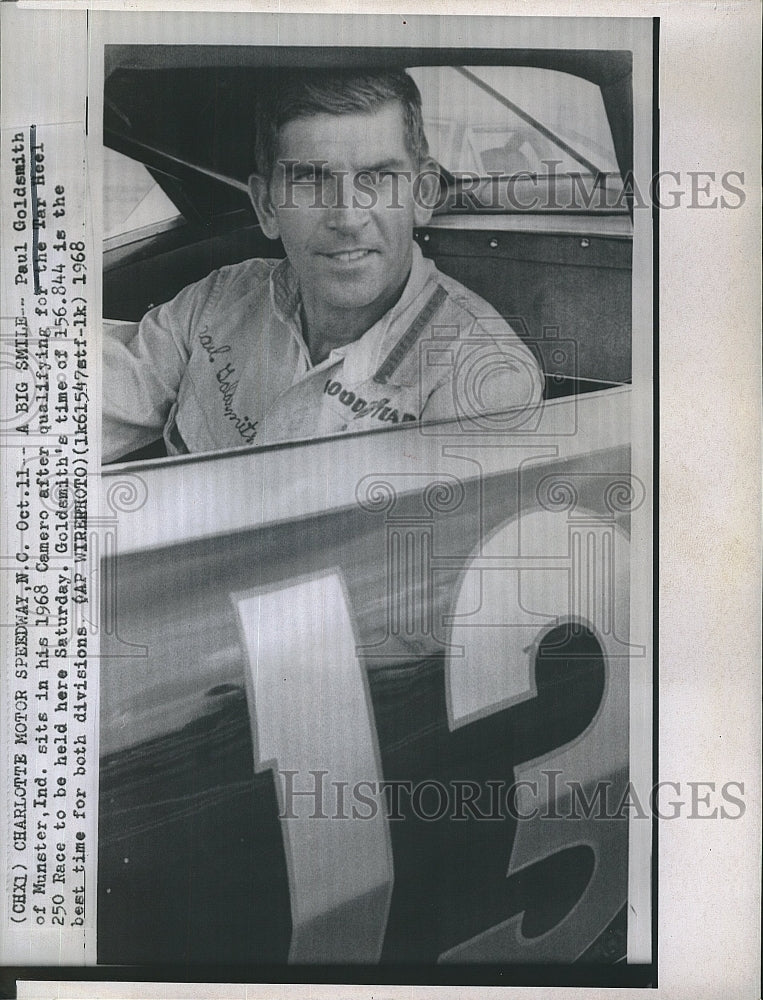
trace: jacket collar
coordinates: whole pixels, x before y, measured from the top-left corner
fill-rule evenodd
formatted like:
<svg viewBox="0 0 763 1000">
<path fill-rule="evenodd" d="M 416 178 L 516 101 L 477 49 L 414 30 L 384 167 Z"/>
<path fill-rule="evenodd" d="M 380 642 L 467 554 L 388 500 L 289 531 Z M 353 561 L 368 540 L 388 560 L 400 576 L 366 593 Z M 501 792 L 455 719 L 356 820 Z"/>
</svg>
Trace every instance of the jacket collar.
<svg viewBox="0 0 763 1000">
<path fill-rule="evenodd" d="M 412 264 L 408 279 L 400 297 L 393 307 L 365 332 L 357 341 L 332 351 L 328 358 L 315 368 L 329 368 L 343 359 L 343 376 L 348 385 L 358 384 L 372 378 L 424 308 L 436 284 L 437 269 L 432 262 L 424 258 L 418 245 L 414 243 L 412 249 Z M 289 260 L 285 258 L 277 264 L 270 274 L 270 294 L 273 311 L 280 320 L 287 325 L 298 340 L 301 352 L 307 352 L 302 332 L 300 314 L 301 301 L 297 276 Z M 395 385 L 413 385 L 418 377 L 418 364 L 409 364 L 400 365 L 389 377 L 388 382 Z"/>
</svg>

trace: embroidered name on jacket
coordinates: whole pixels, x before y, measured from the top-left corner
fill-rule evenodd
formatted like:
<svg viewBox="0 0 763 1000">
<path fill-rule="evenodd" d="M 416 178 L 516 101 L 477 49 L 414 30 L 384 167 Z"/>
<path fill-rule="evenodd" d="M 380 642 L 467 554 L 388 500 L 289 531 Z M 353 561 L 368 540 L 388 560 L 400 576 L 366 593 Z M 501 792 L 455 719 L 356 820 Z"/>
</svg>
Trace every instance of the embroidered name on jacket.
<svg viewBox="0 0 763 1000">
<path fill-rule="evenodd" d="M 241 417 L 233 409 L 231 403 L 239 383 L 238 379 L 234 380 L 236 369 L 231 363 L 227 363 L 224 367 L 216 372 L 216 377 L 218 384 L 218 388 L 223 397 L 224 412 L 227 418 L 232 421 L 246 443 L 252 443 L 256 436 L 257 421 L 253 421 L 247 416 Z"/>
<path fill-rule="evenodd" d="M 231 420 L 244 441 L 248 444 L 252 443 L 256 438 L 258 421 L 253 421 L 247 416 L 241 417 L 232 408 L 232 400 L 239 383 L 238 379 L 234 380 L 236 369 L 231 363 L 226 363 L 224 367 L 216 371 L 215 375 L 219 390 L 222 396 L 224 412 L 227 419 Z M 228 354 L 231 350 L 229 343 L 216 347 L 210 334 L 201 333 L 199 337 L 199 341 L 207 356 L 210 363 L 214 363 L 217 354 Z"/>
<path fill-rule="evenodd" d="M 338 380 L 330 379 L 325 383 L 324 394 L 337 398 L 338 402 L 347 407 L 356 419 L 367 417 L 385 422 L 398 423 L 406 421 L 416 421 L 418 416 L 404 411 L 401 415 L 398 410 L 390 406 L 391 400 L 386 397 L 376 400 L 367 401 L 351 390 L 345 389 Z"/>
</svg>

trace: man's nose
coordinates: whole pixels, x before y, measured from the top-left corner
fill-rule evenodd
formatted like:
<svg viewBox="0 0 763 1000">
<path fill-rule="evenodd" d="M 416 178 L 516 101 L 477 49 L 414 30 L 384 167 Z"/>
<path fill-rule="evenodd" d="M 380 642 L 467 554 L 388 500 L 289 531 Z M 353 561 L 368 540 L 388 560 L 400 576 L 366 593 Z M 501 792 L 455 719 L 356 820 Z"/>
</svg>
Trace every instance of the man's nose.
<svg viewBox="0 0 763 1000">
<path fill-rule="evenodd" d="M 327 209 L 326 222 L 329 229 L 340 232 L 356 232 L 362 229 L 368 224 L 370 216 L 368 210 L 357 206 L 336 204 Z"/>
<path fill-rule="evenodd" d="M 370 216 L 368 209 L 361 206 L 354 194 L 351 178 L 346 175 L 340 180 L 335 180 L 328 191 L 327 206 L 325 221 L 331 230 L 352 232 L 363 228 L 369 222 Z"/>
</svg>

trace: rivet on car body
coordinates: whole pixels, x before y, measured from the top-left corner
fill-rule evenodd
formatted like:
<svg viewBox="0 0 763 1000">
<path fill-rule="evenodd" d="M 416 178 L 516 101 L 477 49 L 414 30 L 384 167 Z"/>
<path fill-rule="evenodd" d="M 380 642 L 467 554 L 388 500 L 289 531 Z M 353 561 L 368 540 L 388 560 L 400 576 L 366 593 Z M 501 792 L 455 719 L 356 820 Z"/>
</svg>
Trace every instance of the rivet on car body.
<svg viewBox="0 0 763 1000">
<path fill-rule="evenodd" d="M 489 241 L 489 247 L 493 249 L 495 249 L 499 246 L 498 241 L 496 238 L 491 238 Z"/>
<path fill-rule="evenodd" d="M 584 238 L 580 240 L 580 245 L 582 248 L 586 248 L 590 246 L 590 240 L 585 238 Z"/>
<path fill-rule="evenodd" d="M 422 238 L 424 242 L 429 242 L 430 238 L 430 235 L 428 234 L 424 234 Z"/>
</svg>

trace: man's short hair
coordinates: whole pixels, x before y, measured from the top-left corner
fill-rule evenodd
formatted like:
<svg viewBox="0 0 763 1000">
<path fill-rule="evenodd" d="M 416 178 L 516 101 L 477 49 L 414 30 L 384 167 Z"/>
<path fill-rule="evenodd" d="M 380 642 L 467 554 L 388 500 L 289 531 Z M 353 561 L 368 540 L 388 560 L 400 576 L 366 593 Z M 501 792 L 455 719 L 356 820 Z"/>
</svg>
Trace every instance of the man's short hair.
<svg viewBox="0 0 763 1000">
<path fill-rule="evenodd" d="M 413 79 L 403 70 L 367 72 L 356 70 L 309 70 L 280 74 L 278 79 L 258 101 L 255 116 L 255 169 L 258 174 L 269 180 L 273 171 L 278 133 L 286 124 L 296 119 L 324 114 L 337 115 L 374 112 L 391 102 L 399 103 L 403 116 L 405 146 L 415 166 L 419 167 L 430 153 L 423 125 L 421 95 Z"/>
</svg>

